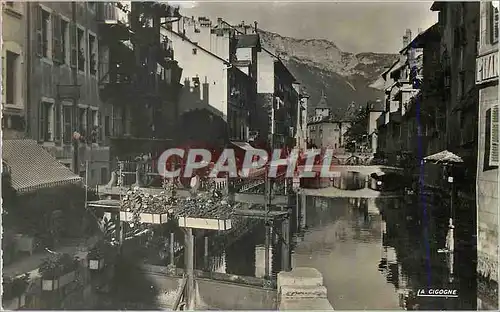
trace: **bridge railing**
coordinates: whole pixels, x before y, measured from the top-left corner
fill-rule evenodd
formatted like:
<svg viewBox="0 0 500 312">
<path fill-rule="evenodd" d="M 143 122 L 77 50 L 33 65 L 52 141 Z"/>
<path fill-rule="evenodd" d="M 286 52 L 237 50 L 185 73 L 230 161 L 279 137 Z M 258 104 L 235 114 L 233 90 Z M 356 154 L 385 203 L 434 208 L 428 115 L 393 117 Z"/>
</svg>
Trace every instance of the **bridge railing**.
<svg viewBox="0 0 500 312">
<path fill-rule="evenodd" d="M 264 194 L 265 190 L 266 177 L 265 173 L 261 175 L 243 178 L 231 178 L 229 184 L 229 192 L 239 193 L 260 194 Z M 271 190 L 272 194 L 277 195 L 283 195 L 290 194 L 293 190 L 292 178 L 285 177 L 285 173 L 281 173 L 275 178 L 270 178 L 271 186 Z"/>
</svg>

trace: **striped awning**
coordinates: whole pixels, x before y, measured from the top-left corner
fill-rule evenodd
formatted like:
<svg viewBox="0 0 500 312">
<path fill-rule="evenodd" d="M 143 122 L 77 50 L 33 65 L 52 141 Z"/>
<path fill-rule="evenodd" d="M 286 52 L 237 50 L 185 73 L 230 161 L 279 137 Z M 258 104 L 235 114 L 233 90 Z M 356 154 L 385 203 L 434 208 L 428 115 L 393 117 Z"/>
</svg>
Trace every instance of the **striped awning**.
<svg viewBox="0 0 500 312">
<path fill-rule="evenodd" d="M 48 152 L 34 140 L 20 139 L 22 140 L 4 140 L 2 150 L 2 159 L 10 168 L 12 187 L 19 193 L 25 193 L 34 191 L 45 188 L 49 188 L 61 185 L 81 183 L 82 179 L 68 168 L 59 162 Z"/>
</svg>

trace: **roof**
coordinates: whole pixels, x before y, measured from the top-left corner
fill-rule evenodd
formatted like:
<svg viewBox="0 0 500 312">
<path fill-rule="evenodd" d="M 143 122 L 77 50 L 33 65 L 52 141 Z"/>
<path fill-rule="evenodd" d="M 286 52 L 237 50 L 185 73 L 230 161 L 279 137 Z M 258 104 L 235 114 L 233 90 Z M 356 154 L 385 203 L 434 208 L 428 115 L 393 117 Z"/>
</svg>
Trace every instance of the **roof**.
<svg viewBox="0 0 500 312">
<path fill-rule="evenodd" d="M 326 96 L 327 95 L 323 94 L 320 99 L 320 100 L 316 106 L 314 107 L 317 109 L 325 108 L 329 108 Z"/>
<path fill-rule="evenodd" d="M 397 81 L 395 82 L 385 89 L 386 94 L 387 92 L 391 92 L 391 91 L 398 83 Z"/>
<path fill-rule="evenodd" d="M 278 56 L 275 60 L 275 64 L 277 64 L 282 68 L 285 73 L 286 74 L 292 79 L 292 83 L 296 82 L 297 80 L 293 74 L 290 71 L 287 67 L 279 57 Z"/>
<path fill-rule="evenodd" d="M 240 35 L 237 37 L 237 41 L 236 48 L 241 48 L 260 47 L 260 38 L 258 34 L 248 34 L 246 35 Z"/>
<path fill-rule="evenodd" d="M 444 3 L 443 1 L 435 1 L 431 6 L 430 10 L 433 11 L 438 11 L 442 10 Z"/>
<path fill-rule="evenodd" d="M 188 38 L 164 26 L 162 26 L 163 28 L 164 29 L 170 33 L 173 34 L 194 46 L 198 49 L 199 49 L 205 52 L 224 63 L 227 65 L 231 65 L 229 64 L 231 63 L 208 50 L 203 47 L 192 41 Z"/>
<path fill-rule="evenodd" d="M 416 36 L 410 43 L 399 52 L 401 54 L 405 53 L 408 49 L 412 48 L 416 49 L 424 47 L 426 40 L 430 40 L 433 38 L 439 38 L 439 28 L 438 23 L 435 23 L 435 24 Z"/>
<path fill-rule="evenodd" d="M 368 104 L 369 111 L 374 112 L 381 112 L 385 111 L 385 107 L 384 103 L 380 100 L 376 100 L 378 101 L 369 101 Z"/>
<path fill-rule="evenodd" d="M 399 59 L 397 60 L 385 71 L 380 75 L 385 79 L 385 77 L 391 70 L 391 69 L 395 68 L 393 67 L 397 65 L 395 64 L 398 64 L 400 60 Z"/>
<path fill-rule="evenodd" d="M 61 185 L 80 183 L 82 179 L 68 168 L 59 162 L 48 152 L 34 140 L 26 140 L 4 140 L 3 143 L 2 157 L 11 170 L 11 179 L 12 187 L 19 193 L 24 193 L 34 191 L 40 189 L 53 187 Z"/>
<path fill-rule="evenodd" d="M 227 22 L 228 21 L 222 20 L 222 23 L 227 26 L 234 30 L 234 31 L 240 35 L 244 35 L 244 32 L 241 31 L 236 27 Z M 266 52 L 276 59 L 280 60 L 280 58 L 274 53 L 264 47 L 262 47 L 262 50 Z"/>
</svg>

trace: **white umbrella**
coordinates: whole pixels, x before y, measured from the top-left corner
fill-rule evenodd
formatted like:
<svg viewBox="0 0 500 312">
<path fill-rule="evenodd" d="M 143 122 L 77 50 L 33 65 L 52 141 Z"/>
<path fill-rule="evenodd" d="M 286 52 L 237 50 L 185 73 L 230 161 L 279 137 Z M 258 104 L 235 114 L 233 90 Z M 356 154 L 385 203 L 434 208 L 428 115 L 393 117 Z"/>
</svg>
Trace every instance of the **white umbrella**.
<svg viewBox="0 0 500 312">
<path fill-rule="evenodd" d="M 447 150 L 445 150 L 428 156 L 424 158 L 424 161 L 428 162 L 439 163 L 463 163 L 463 159 L 459 156 Z"/>
</svg>

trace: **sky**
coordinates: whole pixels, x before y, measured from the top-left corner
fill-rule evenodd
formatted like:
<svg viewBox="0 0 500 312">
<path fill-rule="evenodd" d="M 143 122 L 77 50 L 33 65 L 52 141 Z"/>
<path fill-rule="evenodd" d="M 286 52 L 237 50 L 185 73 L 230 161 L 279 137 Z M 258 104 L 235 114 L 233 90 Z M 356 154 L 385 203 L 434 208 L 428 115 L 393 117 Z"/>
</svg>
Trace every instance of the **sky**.
<svg viewBox="0 0 500 312">
<path fill-rule="evenodd" d="M 423 31 L 437 22 L 437 13 L 430 10 L 432 2 L 422 1 L 379 2 L 313 1 L 261 1 L 250 1 L 240 2 L 228 0 L 223 1 L 207 0 L 201 1 L 176 1 L 181 7 L 181 14 L 187 16 L 207 16 L 215 22 L 218 17 L 222 17 L 226 20 L 235 24 L 244 21 L 248 23 L 258 22 L 258 28 L 277 33 L 281 35 L 303 39 L 326 39 L 335 43 L 342 51 L 355 53 L 364 52 L 397 53 L 403 47 L 402 38 L 407 28 L 411 29 L 414 36 L 420 27 Z"/>
</svg>

